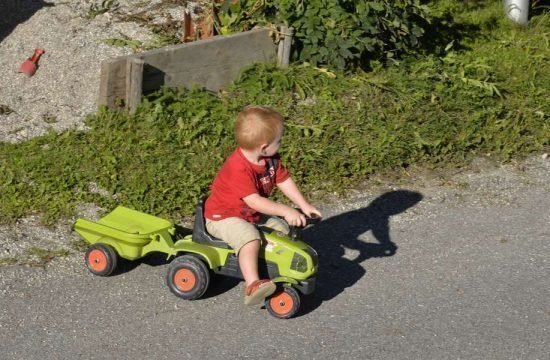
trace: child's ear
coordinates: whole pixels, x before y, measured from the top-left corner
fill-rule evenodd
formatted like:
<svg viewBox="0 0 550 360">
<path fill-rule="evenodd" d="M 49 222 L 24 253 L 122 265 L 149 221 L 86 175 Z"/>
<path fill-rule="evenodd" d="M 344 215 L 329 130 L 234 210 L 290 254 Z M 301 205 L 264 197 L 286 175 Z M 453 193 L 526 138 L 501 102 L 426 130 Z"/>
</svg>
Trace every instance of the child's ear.
<svg viewBox="0 0 550 360">
<path fill-rule="evenodd" d="M 262 144 L 260 147 L 260 151 L 263 155 L 265 152 L 265 151 L 269 145 L 267 144 Z"/>
</svg>

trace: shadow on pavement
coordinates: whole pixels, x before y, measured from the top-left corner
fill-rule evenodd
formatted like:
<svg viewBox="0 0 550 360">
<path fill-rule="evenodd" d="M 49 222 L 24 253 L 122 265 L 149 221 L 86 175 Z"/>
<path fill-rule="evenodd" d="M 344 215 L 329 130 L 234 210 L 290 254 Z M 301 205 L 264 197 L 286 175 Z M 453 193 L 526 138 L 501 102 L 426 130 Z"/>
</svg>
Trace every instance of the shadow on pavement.
<svg viewBox="0 0 550 360">
<path fill-rule="evenodd" d="M 40 0 L 0 0 L 0 42 L 2 42 L 13 30 L 16 26 L 26 21 L 34 15 L 39 10 L 44 7 L 50 7 L 56 5 Z M 32 44 L 28 45 L 32 47 Z"/>
<path fill-rule="evenodd" d="M 385 193 L 372 201 L 367 207 L 341 214 L 327 219 L 315 226 L 303 230 L 303 239 L 317 250 L 319 254 L 319 271 L 316 292 L 309 297 L 305 297 L 301 315 L 314 310 L 324 302 L 332 299 L 357 282 L 365 275 L 366 271 L 360 263 L 373 257 L 380 257 L 393 256 L 399 247 L 391 241 L 390 234 L 389 221 L 391 216 L 401 213 L 420 202 L 423 197 L 421 193 L 405 190 L 398 190 Z M 378 243 L 370 243 L 359 239 L 360 235 L 370 231 Z M 346 257 L 346 249 L 354 253 L 351 260 Z"/>
<path fill-rule="evenodd" d="M 302 238 L 317 250 L 319 257 L 319 269 L 317 287 L 314 294 L 303 298 L 304 303 L 298 316 L 312 311 L 323 303 L 337 296 L 347 288 L 352 286 L 364 276 L 366 272 L 362 264 L 366 260 L 373 257 L 382 257 L 393 256 L 399 247 L 391 241 L 389 223 L 390 217 L 403 212 L 419 203 L 423 197 L 421 193 L 405 190 L 386 192 L 372 201 L 367 207 L 341 214 L 322 221 L 318 225 L 303 229 Z M 166 265 L 170 263 L 165 254 L 154 253 L 135 261 L 125 261 L 121 259 L 119 266 L 113 275 L 120 275 L 130 271 L 143 264 L 154 267 Z M 223 276 L 223 281 L 213 280 L 204 298 L 210 298 L 222 294 L 238 285 L 241 280 Z M 359 237 L 370 230 L 377 243 L 363 241 Z M 346 251 L 353 253 L 352 256 L 346 256 Z"/>
<path fill-rule="evenodd" d="M 166 254 L 162 253 L 151 253 L 142 258 L 135 260 L 128 260 L 118 257 L 118 263 L 117 267 L 111 276 L 116 276 L 125 274 L 135 269 L 139 266 L 146 265 L 153 267 L 159 266 L 163 266 L 169 264 L 171 260 L 167 260 Z"/>
</svg>

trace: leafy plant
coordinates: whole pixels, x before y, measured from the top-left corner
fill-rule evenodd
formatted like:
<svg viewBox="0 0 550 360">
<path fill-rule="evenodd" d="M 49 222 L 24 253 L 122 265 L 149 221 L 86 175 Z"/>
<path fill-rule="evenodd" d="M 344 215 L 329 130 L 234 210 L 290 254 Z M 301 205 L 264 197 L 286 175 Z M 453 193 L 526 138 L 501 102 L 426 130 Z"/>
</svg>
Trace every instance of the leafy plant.
<svg viewBox="0 0 550 360">
<path fill-rule="evenodd" d="M 317 65 L 324 65 L 341 70 L 362 67 L 368 67 L 371 60 L 391 60 L 416 48 L 429 20 L 427 8 L 417 0 L 405 0 L 391 1 L 387 0 L 361 1 L 341 0 L 337 1 L 325 0 L 306 1 L 300 0 L 268 1 L 234 0 L 225 0 L 219 7 L 221 32 L 246 30 L 257 24 L 274 23 L 284 23 L 295 28 L 296 43 L 298 50 L 295 58 Z"/>
<path fill-rule="evenodd" d="M 265 24 L 268 22 L 266 17 L 274 12 L 274 3 L 270 1 L 260 0 L 227 0 L 216 3 L 215 6 L 217 10 L 217 20 L 215 24 L 218 33 L 225 34 L 235 31 L 245 31 L 250 29 L 259 24 Z"/>
<path fill-rule="evenodd" d="M 132 51 L 136 52 L 142 50 L 144 46 L 142 42 L 138 40 L 135 40 L 127 38 L 111 38 L 103 40 L 104 43 L 110 46 L 117 47 L 127 47 L 131 49 Z"/>
</svg>

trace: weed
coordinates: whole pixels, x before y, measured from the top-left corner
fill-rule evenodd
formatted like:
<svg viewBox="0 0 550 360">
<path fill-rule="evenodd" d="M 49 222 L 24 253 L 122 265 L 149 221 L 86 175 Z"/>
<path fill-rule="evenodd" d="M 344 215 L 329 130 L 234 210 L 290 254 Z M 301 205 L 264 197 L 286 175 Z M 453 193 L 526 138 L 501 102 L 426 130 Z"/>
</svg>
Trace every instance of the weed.
<svg viewBox="0 0 550 360">
<path fill-rule="evenodd" d="M 111 38 L 107 39 L 104 39 L 103 42 L 108 45 L 110 46 L 117 47 L 126 47 L 131 49 L 132 51 L 137 52 L 143 50 L 143 44 L 141 41 L 128 38 Z"/>
<path fill-rule="evenodd" d="M 109 46 L 118 47 L 126 47 L 130 49 L 134 52 L 138 52 L 153 49 L 175 44 L 180 40 L 172 36 L 168 35 L 162 33 L 158 33 L 150 43 L 146 44 L 138 40 L 134 40 L 129 38 L 114 38 L 104 39 L 103 42 Z"/>
<path fill-rule="evenodd" d="M 17 258 L 12 257 L 8 257 L 6 258 L 0 258 L 0 267 L 2 266 L 6 266 L 18 264 L 18 262 Z"/>
<path fill-rule="evenodd" d="M 56 250 L 45 249 L 36 247 L 32 247 L 27 250 L 22 256 L 15 258 L 17 257 L 0 258 L 0 266 L 15 265 L 25 265 L 35 267 L 43 267 L 54 259 L 58 257 L 64 257 L 69 255 L 69 251 L 60 249 Z"/>
<path fill-rule="evenodd" d="M 45 123 L 52 124 L 57 123 L 58 121 L 56 116 L 52 114 L 48 113 L 44 114 L 43 114 L 42 118 Z"/>
<path fill-rule="evenodd" d="M 70 253 L 66 250 L 54 250 L 32 247 L 27 251 L 27 255 L 31 258 L 26 262 L 27 265 L 34 266 L 44 266 L 55 258 L 60 257 L 65 257 Z"/>
<path fill-rule="evenodd" d="M 114 11 L 118 9 L 120 5 L 119 5 L 118 1 L 114 0 L 104 0 L 100 3 L 94 3 L 90 5 L 88 13 L 86 17 L 88 19 L 93 19 L 96 17 L 105 13 Z"/>
<path fill-rule="evenodd" d="M 13 135 L 11 134 L 16 134 L 26 129 L 24 128 L 26 127 L 18 127 L 14 129 L 13 129 L 8 132 L 8 134 Z"/>
<path fill-rule="evenodd" d="M 6 105 L 0 104 L 0 115 L 8 115 L 14 112 L 10 107 Z"/>
<path fill-rule="evenodd" d="M 274 1 L 246 0 L 226 0 L 217 2 L 219 12 L 217 28 L 220 33 L 248 30 L 257 25 L 284 23 L 295 28 L 296 46 L 299 59 L 341 70 L 360 67 L 366 67 L 371 60 L 382 59 L 392 61 L 403 53 L 412 51 L 416 49 L 429 21 L 427 8 L 417 0 L 403 0 L 391 2 L 382 0 L 368 1 L 340 1 L 320 0 L 311 2 L 290 0 Z"/>
<path fill-rule="evenodd" d="M 75 251 L 81 253 L 85 252 L 88 249 L 89 243 L 85 240 L 81 238 L 79 238 L 79 239 L 72 242 L 71 244 L 71 248 Z"/>
</svg>

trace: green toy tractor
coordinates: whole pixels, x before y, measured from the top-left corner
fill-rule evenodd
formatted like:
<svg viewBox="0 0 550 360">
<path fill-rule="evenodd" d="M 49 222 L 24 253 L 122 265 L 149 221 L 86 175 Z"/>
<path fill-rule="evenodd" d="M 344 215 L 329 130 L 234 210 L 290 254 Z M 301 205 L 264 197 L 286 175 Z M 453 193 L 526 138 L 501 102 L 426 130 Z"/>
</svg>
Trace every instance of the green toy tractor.
<svg viewBox="0 0 550 360">
<path fill-rule="evenodd" d="M 101 276 L 109 276 L 115 271 L 119 257 L 128 260 L 137 260 L 153 252 L 166 254 L 168 259 L 174 257 L 168 267 L 166 282 L 171 292 L 180 298 L 188 300 L 197 299 L 204 295 L 209 286 L 212 273 L 243 279 L 234 250 L 221 240 L 213 237 L 206 231 L 203 213 L 203 201 L 197 205 L 193 230 L 179 228 L 169 221 L 120 206 L 96 222 L 79 218 L 73 225 L 74 230 L 91 244 L 85 255 L 86 265 L 91 273 Z M 282 234 L 268 228 L 260 227 L 262 242 L 260 253 L 259 268 L 262 277 L 268 277 L 278 285 L 277 291 L 265 301 L 265 306 L 271 315 L 284 319 L 292 317 L 300 309 L 301 295 L 311 294 L 315 288 L 315 281 L 318 268 L 318 257 L 316 251 L 300 239 L 300 229 L 292 228 L 289 235 Z M 318 222 L 319 218 L 309 218 L 308 225 Z"/>
</svg>

